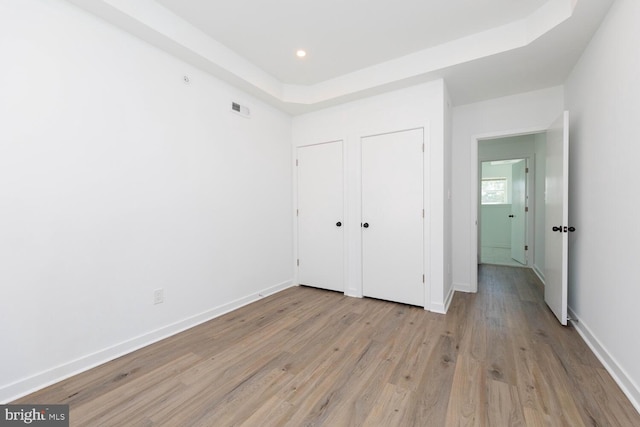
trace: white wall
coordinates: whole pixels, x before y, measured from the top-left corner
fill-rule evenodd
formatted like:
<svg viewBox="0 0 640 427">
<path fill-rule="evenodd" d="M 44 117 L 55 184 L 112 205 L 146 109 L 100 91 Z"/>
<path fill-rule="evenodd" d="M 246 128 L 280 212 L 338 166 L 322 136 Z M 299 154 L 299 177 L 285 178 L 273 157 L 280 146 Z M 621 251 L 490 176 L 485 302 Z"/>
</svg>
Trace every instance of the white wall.
<svg viewBox="0 0 640 427">
<path fill-rule="evenodd" d="M 612 370 L 640 410 L 640 342 L 638 338 L 640 290 L 640 264 L 638 260 L 638 244 L 640 240 L 638 187 L 640 183 L 637 166 L 640 155 L 640 86 L 637 81 L 640 74 L 640 51 L 637 44 L 640 39 L 640 3 L 636 0 L 618 0 L 614 4 L 566 83 L 566 98 L 570 116 L 570 224 L 578 229 L 570 237 L 569 307 L 572 313 L 579 321 L 576 325 Z"/>
<path fill-rule="evenodd" d="M 294 147 L 342 139 L 345 143 L 346 190 L 347 198 L 345 230 L 348 242 L 345 293 L 354 296 L 362 296 L 361 256 L 360 162 L 360 137 L 420 127 L 425 127 L 426 152 L 425 185 L 426 214 L 429 221 L 427 247 L 427 284 L 430 291 L 430 303 L 425 307 L 437 311 L 445 311 L 444 265 L 446 257 L 443 249 L 447 238 L 444 223 L 445 174 L 444 131 L 443 103 L 445 98 L 443 81 L 437 81 L 345 104 L 293 118 L 293 141 Z"/>
<path fill-rule="evenodd" d="M 5 401 L 248 302 L 266 293 L 288 286 L 292 280 L 291 118 L 61 0 L 14 0 L 0 2 L 0 212 L 0 337 L 0 401 Z M 233 99 L 251 107 L 252 119 L 245 119 L 228 111 Z M 165 303 L 153 306 L 151 298 L 155 288 L 165 288 Z M 185 74 L 192 79 L 189 85 L 182 81 Z"/>
<path fill-rule="evenodd" d="M 453 157 L 452 161 L 453 175 L 453 209 L 452 216 L 454 225 L 452 234 L 453 250 L 453 281 L 456 289 L 464 291 L 472 291 L 477 283 L 477 258 L 472 257 L 472 248 L 477 247 L 477 236 L 475 222 L 477 218 L 477 191 L 471 188 L 471 176 L 478 173 L 477 156 L 477 140 L 493 138 L 509 135 L 531 133 L 545 129 L 562 113 L 564 100 L 562 86 L 515 95 L 453 108 Z"/>
</svg>

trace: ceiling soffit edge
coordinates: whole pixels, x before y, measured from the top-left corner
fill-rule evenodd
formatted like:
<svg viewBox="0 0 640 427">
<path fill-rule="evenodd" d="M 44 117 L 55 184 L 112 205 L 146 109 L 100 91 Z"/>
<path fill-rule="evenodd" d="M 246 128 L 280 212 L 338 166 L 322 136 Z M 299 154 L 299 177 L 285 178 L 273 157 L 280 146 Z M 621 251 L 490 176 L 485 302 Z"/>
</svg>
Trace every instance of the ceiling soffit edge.
<svg viewBox="0 0 640 427">
<path fill-rule="evenodd" d="M 546 3 L 527 17 L 511 23 L 455 40 L 311 85 L 295 85 L 280 81 L 245 59 L 153 0 L 67 0 L 169 53 L 279 108 L 289 112 L 306 110 L 315 105 L 327 105 L 338 99 L 368 96 L 369 92 L 378 92 L 381 87 L 393 86 L 397 82 L 414 80 L 422 76 L 427 77 L 457 65 L 526 46 L 572 16 L 578 0 L 553 0 Z"/>
</svg>

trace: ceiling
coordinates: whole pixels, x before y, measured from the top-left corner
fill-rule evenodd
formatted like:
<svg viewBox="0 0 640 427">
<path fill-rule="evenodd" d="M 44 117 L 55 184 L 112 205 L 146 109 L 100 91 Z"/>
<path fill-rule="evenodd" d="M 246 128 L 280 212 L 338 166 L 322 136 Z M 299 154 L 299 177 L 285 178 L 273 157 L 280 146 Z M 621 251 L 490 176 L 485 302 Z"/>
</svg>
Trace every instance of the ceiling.
<svg viewBox="0 0 640 427">
<path fill-rule="evenodd" d="M 291 114 L 298 114 L 394 89 L 444 77 L 455 105 L 562 84 L 596 30 L 614 0 L 256 0 L 138 0 L 69 0 L 194 65 Z M 302 59 L 295 56 L 296 49 L 304 49 L 309 53 Z"/>
<path fill-rule="evenodd" d="M 317 83 L 383 62 L 525 18 L 544 4 L 547 0 L 358 0 L 248 0 L 226 1 L 190 0 L 155 0 L 284 83 L 307 85 Z M 302 61 L 294 54 L 298 48 L 307 49 L 308 55 Z"/>
</svg>

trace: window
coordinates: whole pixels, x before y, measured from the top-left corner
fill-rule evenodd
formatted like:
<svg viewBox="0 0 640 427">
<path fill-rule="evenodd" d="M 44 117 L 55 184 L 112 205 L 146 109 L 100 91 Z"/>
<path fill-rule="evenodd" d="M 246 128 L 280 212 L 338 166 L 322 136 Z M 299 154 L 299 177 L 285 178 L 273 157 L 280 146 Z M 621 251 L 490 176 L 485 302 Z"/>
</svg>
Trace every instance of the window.
<svg viewBox="0 0 640 427">
<path fill-rule="evenodd" d="M 483 205 L 488 204 L 507 204 L 507 177 L 500 177 L 498 178 L 482 178 L 481 197 L 481 202 Z"/>
</svg>

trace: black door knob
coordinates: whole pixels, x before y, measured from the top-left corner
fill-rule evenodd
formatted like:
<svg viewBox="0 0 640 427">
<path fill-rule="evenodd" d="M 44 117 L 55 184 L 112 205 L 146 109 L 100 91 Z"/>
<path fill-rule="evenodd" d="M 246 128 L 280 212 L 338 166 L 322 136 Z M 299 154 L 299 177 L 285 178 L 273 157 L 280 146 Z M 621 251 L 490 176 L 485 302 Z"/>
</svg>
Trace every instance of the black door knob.
<svg viewBox="0 0 640 427">
<path fill-rule="evenodd" d="M 553 226 L 552 229 L 552 231 L 557 232 L 559 231 L 562 232 L 562 227 L 560 226 Z"/>
<path fill-rule="evenodd" d="M 341 222 L 337 222 L 336 225 L 337 227 L 341 227 L 342 225 L 342 223 Z"/>
<path fill-rule="evenodd" d="M 369 224 L 365 222 L 362 226 L 365 228 L 368 228 L 369 226 Z"/>
<path fill-rule="evenodd" d="M 512 214 L 507 217 L 511 218 L 514 218 L 514 215 Z"/>
<path fill-rule="evenodd" d="M 569 227 L 568 230 L 570 232 L 574 232 L 576 231 L 575 227 Z"/>
</svg>

